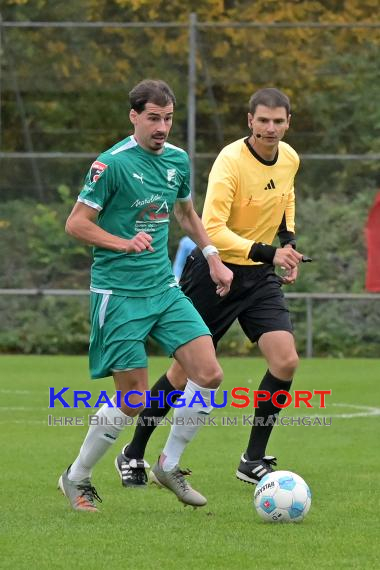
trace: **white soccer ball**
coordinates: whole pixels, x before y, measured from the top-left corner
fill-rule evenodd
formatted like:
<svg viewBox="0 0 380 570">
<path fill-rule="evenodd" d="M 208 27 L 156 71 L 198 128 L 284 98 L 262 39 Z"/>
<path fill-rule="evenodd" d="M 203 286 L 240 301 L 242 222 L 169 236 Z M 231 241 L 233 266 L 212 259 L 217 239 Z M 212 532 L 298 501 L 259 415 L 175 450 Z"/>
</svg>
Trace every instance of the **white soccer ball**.
<svg viewBox="0 0 380 570">
<path fill-rule="evenodd" d="M 305 481 L 298 475 L 289 471 L 276 471 L 265 476 L 257 486 L 254 495 L 254 506 L 259 516 L 264 520 L 268 522 L 301 522 L 305 517 L 309 511 L 311 504 L 311 491 Z"/>
</svg>

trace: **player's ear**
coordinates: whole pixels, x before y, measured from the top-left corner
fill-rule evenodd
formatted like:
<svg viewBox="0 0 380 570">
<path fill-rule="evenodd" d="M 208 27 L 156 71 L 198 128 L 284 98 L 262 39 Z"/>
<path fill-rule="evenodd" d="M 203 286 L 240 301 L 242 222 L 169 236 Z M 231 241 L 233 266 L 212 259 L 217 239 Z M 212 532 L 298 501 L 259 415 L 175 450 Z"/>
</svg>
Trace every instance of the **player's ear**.
<svg viewBox="0 0 380 570">
<path fill-rule="evenodd" d="M 290 125 L 291 114 L 289 114 L 287 120 L 287 124 L 286 129 L 287 131 Z"/>
<path fill-rule="evenodd" d="M 135 125 L 137 120 L 138 113 L 133 109 L 131 109 L 129 113 L 129 117 L 132 124 Z"/>
<path fill-rule="evenodd" d="M 248 126 L 251 131 L 252 129 L 252 125 L 253 117 L 251 113 L 248 113 Z"/>
</svg>

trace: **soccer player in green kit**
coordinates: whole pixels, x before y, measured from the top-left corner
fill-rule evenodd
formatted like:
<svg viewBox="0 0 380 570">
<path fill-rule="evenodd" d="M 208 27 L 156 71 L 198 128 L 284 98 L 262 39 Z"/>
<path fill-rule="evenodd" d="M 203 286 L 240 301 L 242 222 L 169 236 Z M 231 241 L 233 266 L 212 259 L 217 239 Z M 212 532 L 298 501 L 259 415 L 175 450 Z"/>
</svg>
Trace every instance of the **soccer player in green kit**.
<svg viewBox="0 0 380 570">
<path fill-rule="evenodd" d="M 160 343 L 167 353 L 178 361 L 208 404 L 222 380 L 222 371 L 217 361 L 209 330 L 191 303 L 179 288 L 173 275 L 167 249 L 169 215 L 172 210 L 185 233 L 195 241 L 207 260 L 217 296 L 225 296 L 229 291 L 233 274 L 221 261 L 216 248 L 212 245 L 192 204 L 189 185 L 189 158 L 183 150 L 166 142 L 172 125 L 175 97 L 169 86 L 160 80 L 144 80 L 133 88 L 129 95 L 131 109 L 129 116 L 135 132 L 100 155 L 88 172 L 84 187 L 66 223 L 66 233 L 94 247 L 94 260 L 91 272 L 91 333 L 89 354 L 91 377 L 96 379 L 113 375 L 116 390 L 120 392 L 120 407 L 104 404 L 97 412 L 97 422 L 91 425 L 77 457 L 73 463 L 59 478 L 59 487 L 76 511 L 98 511 L 94 500 L 101 500 L 91 481 L 93 467 L 115 441 L 130 418 L 135 416 L 142 410 L 131 406 L 145 403 L 145 398 L 133 393 L 124 401 L 127 391 L 145 392 L 148 388 L 146 340 L 149 335 Z M 171 474 L 173 483 L 170 488 L 183 503 L 203 506 L 207 500 L 189 485 L 177 465 Z M 194 406 L 193 414 L 204 413 L 204 408 Z"/>
</svg>

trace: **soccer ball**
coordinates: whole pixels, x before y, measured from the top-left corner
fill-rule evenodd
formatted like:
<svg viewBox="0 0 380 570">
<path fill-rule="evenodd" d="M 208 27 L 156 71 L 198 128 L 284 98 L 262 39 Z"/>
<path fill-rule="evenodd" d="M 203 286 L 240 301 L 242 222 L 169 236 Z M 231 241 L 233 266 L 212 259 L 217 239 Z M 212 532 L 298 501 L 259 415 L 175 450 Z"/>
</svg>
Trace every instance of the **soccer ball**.
<svg viewBox="0 0 380 570">
<path fill-rule="evenodd" d="M 257 486 L 254 495 L 254 506 L 259 516 L 264 520 L 268 522 L 301 522 L 307 514 L 311 505 L 311 493 L 309 488 L 305 481 L 298 475 L 289 471 L 275 471 L 265 476 Z"/>
</svg>

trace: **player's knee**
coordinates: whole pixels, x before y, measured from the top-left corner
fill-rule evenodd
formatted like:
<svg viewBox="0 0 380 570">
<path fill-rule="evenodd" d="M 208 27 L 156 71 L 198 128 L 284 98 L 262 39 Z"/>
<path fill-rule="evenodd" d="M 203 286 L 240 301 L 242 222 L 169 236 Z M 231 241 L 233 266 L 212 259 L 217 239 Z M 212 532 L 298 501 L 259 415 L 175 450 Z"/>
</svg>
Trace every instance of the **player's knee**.
<svg viewBox="0 0 380 570">
<path fill-rule="evenodd" d="M 212 389 L 218 388 L 221 383 L 223 379 L 223 372 L 220 366 L 216 360 L 215 362 L 206 366 L 200 370 L 197 379 L 198 383 L 203 387 L 207 388 Z"/>
<path fill-rule="evenodd" d="M 175 361 L 169 369 L 167 373 L 167 377 L 171 385 L 177 390 L 184 390 L 187 382 L 187 375 L 180 365 Z"/>
<path fill-rule="evenodd" d="M 146 393 L 142 391 L 142 395 L 138 394 L 132 394 L 131 391 L 121 392 L 120 405 L 120 409 L 125 415 L 133 417 L 141 413 L 145 409 L 146 405 Z"/>
</svg>

